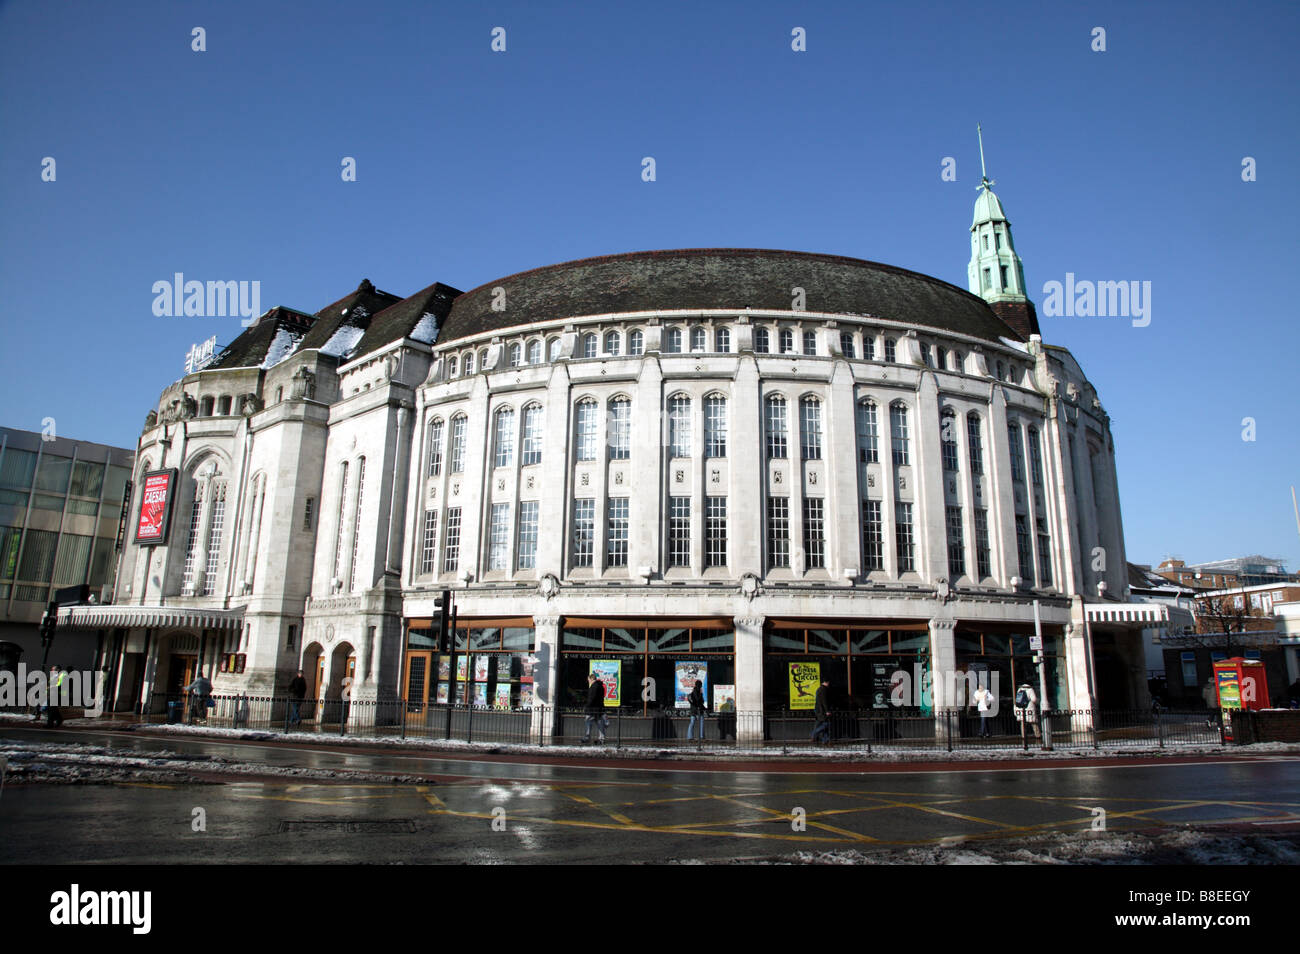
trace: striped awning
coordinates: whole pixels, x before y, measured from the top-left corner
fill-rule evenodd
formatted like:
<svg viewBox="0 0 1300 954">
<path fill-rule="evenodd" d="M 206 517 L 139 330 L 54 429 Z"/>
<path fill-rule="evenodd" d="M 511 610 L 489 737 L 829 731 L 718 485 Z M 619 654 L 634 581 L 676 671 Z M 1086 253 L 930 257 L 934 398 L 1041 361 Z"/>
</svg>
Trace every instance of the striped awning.
<svg viewBox="0 0 1300 954">
<path fill-rule="evenodd" d="M 1091 624 L 1128 624 L 1142 627 L 1169 623 L 1168 606 L 1158 603 L 1096 603 L 1085 605 L 1086 619 Z"/>
<path fill-rule="evenodd" d="M 104 605 L 100 606 L 75 606 L 59 608 L 57 626 L 76 629 L 143 628 L 168 628 L 213 629 L 238 631 L 242 626 L 245 606 L 226 610 L 218 609 L 136 605 Z"/>
</svg>

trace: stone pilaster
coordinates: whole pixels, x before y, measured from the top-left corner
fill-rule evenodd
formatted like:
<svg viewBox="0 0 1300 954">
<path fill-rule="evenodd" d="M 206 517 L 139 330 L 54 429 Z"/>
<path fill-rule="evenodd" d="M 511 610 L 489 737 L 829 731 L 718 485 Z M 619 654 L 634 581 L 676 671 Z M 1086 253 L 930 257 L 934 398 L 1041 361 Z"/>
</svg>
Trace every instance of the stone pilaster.
<svg viewBox="0 0 1300 954">
<path fill-rule="evenodd" d="M 763 692 L 763 632 L 764 616 L 756 615 L 735 617 L 735 667 L 737 722 L 737 741 L 741 744 L 762 742 L 764 733 L 763 720 L 764 703 Z"/>
</svg>

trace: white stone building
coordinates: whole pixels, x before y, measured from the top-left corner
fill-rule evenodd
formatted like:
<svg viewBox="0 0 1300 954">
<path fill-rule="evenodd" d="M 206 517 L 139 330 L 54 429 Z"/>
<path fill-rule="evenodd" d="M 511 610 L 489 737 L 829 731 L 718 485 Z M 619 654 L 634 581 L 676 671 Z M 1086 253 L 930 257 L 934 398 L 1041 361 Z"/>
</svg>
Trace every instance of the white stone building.
<svg viewBox="0 0 1300 954">
<path fill-rule="evenodd" d="M 64 612 L 64 625 L 120 630 L 137 666 L 136 705 L 179 688 L 201 665 L 220 692 L 281 693 L 300 664 L 320 697 L 364 700 L 402 698 L 425 707 L 449 701 L 517 708 L 580 705 L 592 659 L 618 666 L 622 703 L 642 709 L 645 679 L 669 705 L 683 663 L 744 712 L 780 715 L 804 706 L 791 697 L 791 663 L 819 663 L 845 708 L 872 708 L 892 671 L 997 672 L 1006 705 L 1018 681 L 1039 679 L 1028 658 L 1036 601 L 1042 618 L 1050 705 L 1071 708 L 1117 707 L 1147 704 L 1139 629 L 1120 625 L 1105 653 L 1092 651 L 1088 620 L 1111 619 L 1128 586 L 1110 420 L 1070 353 L 1042 342 L 1002 207 L 987 187 L 976 204 L 970 276 L 980 295 L 894 266 L 808 253 L 726 249 L 641 252 L 565 263 L 509 276 L 464 293 L 436 284 L 405 299 L 363 286 L 314 315 L 273 308 L 207 367 L 169 386 L 139 440 L 136 477 L 173 467 L 178 475 L 170 535 L 163 544 L 125 546 L 115 605 Z M 463 683 L 455 682 L 438 624 L 441 593 L 453 591 Z M 960 702 L 942 677 L 921 709 Z"/>
</svg>

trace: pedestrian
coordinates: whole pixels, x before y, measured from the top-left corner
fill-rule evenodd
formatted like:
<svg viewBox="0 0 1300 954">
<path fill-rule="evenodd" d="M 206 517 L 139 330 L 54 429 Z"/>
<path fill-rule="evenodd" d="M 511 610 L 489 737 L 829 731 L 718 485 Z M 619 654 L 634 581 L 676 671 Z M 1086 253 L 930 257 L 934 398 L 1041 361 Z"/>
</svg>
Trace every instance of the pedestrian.
<svg viewBox="0 0 1300 954">
<path fill-rule="evenodd" d="M 829 695 L 830 678 L 823 675 L 820 685 L 815 694 L 814 707 L 814 714 L 815 726 L 812 733 L 811 742 L 817 742 L 819 736 L 823 736 L 823 741 L 827 743 L 831 741 L 830 731 L 831 715 Z"/>
<path fill-rule="evenodd" d="M 607 722 L 605 715 L 605 687 L 594 672 L 588 674 L 589 685 L 585 713 L 585 732 L 581 743 L 590 743 L 593 726 L 597 729 L 599 743 L 606 743 L 605 726 Z"/>
<path fill-rule="evenodd" d="M 192 683 L 184 688 L 191 693 L 190 719 L 191 725 L 200 718 L 206 723 L 207 713 L 212 686 L 210 681 L 199 671 Z"/>
<path fill-rule="evenodd" d="M 294 726 L 301 724 L 301 708 L 305 698 L 307 686 L 303 670 L 299 669 L 289 685 L 290 705 L 290 712 L 289 725 Z"/>
<path fill-rule="evenodd" d="M 1022 740 L 1026 737 L 1027 729 L 1036 740 L 1040 737 L 1037 722 L 1038 705 L 1037 694 L 1031 685 L 1023 681 L 1018 688 L 1015 697 L 1015 714 L 1017 719 L 1021 724 L 1021 730 Z"/>
<path fill-rule="evenodd" d="M 736 712 L 734 700 L 728 697 L 724 699 L 718 710 L 719 714 L 718 721 L 720 739 L 724 740 L 729 739 L 736 740 Z"/>
<path fill-rule="evenodd" d="M 692 739 L 692 735 L 698 720 L 699 740 L 704 741 L 705 713 L 706 709 L 702 681 L 697 679 L 691 692 L 688 697 L 688 701 L 690 712 L 687 737 L 688 741 Z"/>
<path fill-rule="evenodd" d="M 48 727 L 62 727 L 63 719 L 60 706 L 61 700 L 60 696 L 67 674 L 57 665 L 52 665 L 47 686 L 48 694 L 46 713 Z"/>
<path fill-rule="evenodd" d="M 979 738 L 987 738 L 991 736 L 989 722 L 996 704 L 996 699 L 988 688 L 984 686 L 979 686 L 974 695 L 973 700 L 978 710 L 980 718 L 980 725 Z"/>
</svg>

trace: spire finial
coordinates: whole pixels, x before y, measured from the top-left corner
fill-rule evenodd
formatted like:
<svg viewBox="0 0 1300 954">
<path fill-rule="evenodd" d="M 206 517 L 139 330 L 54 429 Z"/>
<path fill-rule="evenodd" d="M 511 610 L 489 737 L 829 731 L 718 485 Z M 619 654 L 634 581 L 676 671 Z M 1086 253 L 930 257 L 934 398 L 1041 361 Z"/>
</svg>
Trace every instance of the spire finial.
<svg viewBox="0 0 1300 954">
<path fill-rule="evenodd" d="M 979 141 L 979 147 L 981 163 L 981 184 L 976 188 L 979 190 L 988 190 L 992 185 L 996 184 L 994 180 L 990 180 L 987 176 L 982 143 L 982 125 L 977 123 L 977 134 Z"/>
</svg>

